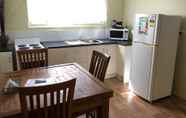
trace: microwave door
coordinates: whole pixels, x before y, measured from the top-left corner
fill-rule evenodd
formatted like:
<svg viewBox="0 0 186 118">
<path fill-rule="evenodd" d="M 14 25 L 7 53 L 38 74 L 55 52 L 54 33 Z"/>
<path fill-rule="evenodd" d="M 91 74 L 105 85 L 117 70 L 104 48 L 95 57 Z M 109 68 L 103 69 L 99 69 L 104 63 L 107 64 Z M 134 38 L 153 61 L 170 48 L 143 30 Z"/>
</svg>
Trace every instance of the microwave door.
<svg viewBox="0 0 186 118">
<path fill-rule="evenodd" d="M 123 31 L 116 31 L 112 30 L 111 32 L 110 30 L 110 35 L 111 39 L 122 39 L 123 37 Z"/>
<path fill-rule="evenodd" d="M 124 40 L 124 36 L 123 38 L 124 35 L 124 32 L 121 30 L 111 30 L 110 33 L 110 39 L 113 40 Z"/>
</svg>

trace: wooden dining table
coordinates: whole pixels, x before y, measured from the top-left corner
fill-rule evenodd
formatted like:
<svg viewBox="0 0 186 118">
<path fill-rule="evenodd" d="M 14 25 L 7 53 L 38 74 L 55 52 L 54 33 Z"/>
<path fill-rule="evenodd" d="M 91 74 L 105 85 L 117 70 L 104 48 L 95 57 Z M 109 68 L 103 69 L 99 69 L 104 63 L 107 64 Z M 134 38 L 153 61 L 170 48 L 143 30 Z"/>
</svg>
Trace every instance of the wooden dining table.
<svg viewBox="0 0 186 118">
<path fill-rule="evenodd" d="M 20 87 L 25 87 L 28 85 L 28 81 L 30 80 L 39 79 L 53 79 L 57 81 L 55 82 L 62 82 L 67 81 L 71 79 L 76 79 L 76 82 L 74 96 L 72 104 L 72 113 L 75 117 L 94 110 L 96 109 L 97 110 L 98 118 L 108 118 L 109 116 L 109 100 L 113 95 L 113 91 L 106 86 L 100 81 L 97 79 L 86 70 L 76 63 L 69 63 L 67 64 L 55 65 L 46 67 L 36 68 L 12 72 L 4 74 L 0 74 L 0 90 L 4 90 L 3 89 L 8 80 L 12 80 L 18 83 Z M 19 95 L 15 88 L 13 92 L 7 93 L 0 92 L 0 118 L 21 118 L 22 116 L 20 105 Z M 47 84 L 51 84 L 53 83 L 49 83 Z"/>
</svg>

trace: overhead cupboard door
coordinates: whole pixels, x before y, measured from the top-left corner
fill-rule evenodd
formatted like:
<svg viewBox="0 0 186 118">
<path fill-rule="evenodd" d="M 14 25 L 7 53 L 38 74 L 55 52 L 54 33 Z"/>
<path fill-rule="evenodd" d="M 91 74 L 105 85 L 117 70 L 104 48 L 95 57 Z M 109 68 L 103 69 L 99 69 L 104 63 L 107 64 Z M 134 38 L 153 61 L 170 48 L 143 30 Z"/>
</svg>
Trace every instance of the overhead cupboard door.
<svg viewBox="0 0 186 118">
<path fill-rule="evenodd" d="M 140 96 L 147 99 L 150 99 L 151 80 L 152 71 L 153 61 L 154 49 L 155 47 L 150 45 L 146 45 L 141 43 L 134 43 L 132 47 L 132 59 L 131 72 L 131 76 L 129 81 L 131 89 L 133 89 L 134 92 Z"/>
</svg>

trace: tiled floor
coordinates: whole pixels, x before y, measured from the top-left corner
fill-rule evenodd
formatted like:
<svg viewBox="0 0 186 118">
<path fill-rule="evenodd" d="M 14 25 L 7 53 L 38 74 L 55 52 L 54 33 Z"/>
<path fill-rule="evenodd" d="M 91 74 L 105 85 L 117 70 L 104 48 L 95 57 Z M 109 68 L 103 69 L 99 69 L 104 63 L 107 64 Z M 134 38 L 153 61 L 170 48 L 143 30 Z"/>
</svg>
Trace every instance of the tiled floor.
<svg viewBox="0 0 186 118">
<path fill-rule="evenodd" d="M 114 91 L 114 97 L 111 98 L 110 103 L 110 109 L 109 118 L 186 118 L 186 101 L 184 101 L 180 99 L 175 97 L 171 97 L 157 101 L 153 103 L 152 104 L 147 102 L 136 96 L 128 90 L 128 86 L 126 85 L 122 85 L 124 84 L 116 79 L 108 79 L 110 80 L 106 80 L 105 83 L 108 87 L 111 87 Z M 83 116 L 79 118 L 86 118 Z"/>
</svg>

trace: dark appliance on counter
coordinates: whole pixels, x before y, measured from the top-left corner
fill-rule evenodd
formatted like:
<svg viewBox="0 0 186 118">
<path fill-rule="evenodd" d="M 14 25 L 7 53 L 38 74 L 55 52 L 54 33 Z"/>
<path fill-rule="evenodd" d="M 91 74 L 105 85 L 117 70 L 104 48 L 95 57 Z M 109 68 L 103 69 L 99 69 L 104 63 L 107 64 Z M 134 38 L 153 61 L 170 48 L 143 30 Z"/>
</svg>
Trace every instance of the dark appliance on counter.
<svg viewBox="0 0 186 118">
<path fill-rule="evenodd" d="M 123 22 L 121 21 L 113 20 L 112 23 L 112 28 L 117 29 L 123 29 L 124 27 L 123 26 Z"/>
</svg>

